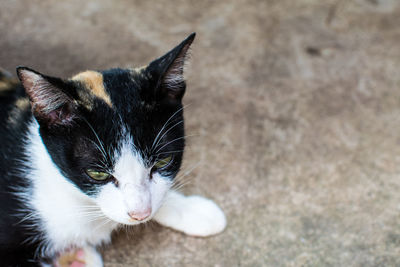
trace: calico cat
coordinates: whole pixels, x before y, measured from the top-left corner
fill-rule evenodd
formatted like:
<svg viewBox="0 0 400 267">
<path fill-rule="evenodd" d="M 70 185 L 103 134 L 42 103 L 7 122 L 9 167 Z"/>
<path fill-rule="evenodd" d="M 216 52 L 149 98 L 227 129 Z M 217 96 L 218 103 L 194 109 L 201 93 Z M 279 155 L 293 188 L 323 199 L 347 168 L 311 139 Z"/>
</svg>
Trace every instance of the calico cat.
<svg viewBox="0 0 400 267">
<path fill-rule="evenodd" d="M 181 165 L 184 147 L 184 127 L 182 99 L 186 86 L 183 75 L 183 66 L 190 46 L 195 36 L 194 32 L 168 53 L 140 69 L 111 69 L 103 71 L 86 71 L 66 80 L 45 75 L 25 67 L 16 68 L 20 83 L 10 77 L 0 76 L 0 258 L 1 266 L 82 266 L 97 267 L 103 265 L 100 254 L 96 250 L 96 246 L 110 241 L 110 232 L 122 225 L 134 225 L 153 219 L 161 224 L 193 236 L 209 236 L 220 232 L 225 228 L 226 222 L 224 214 L 214 202 L 199 196 L 187 197 L 171 189 Z"/>
</svg>

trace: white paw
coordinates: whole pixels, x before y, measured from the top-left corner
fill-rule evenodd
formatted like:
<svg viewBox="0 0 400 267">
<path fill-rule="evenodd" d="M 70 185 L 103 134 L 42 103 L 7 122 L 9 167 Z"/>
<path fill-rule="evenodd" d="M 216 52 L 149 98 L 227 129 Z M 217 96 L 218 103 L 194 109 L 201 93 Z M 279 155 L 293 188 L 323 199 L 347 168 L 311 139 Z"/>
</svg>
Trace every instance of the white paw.
<svg viewBox="0 0 400 267">
<path fill-rule="evenodd" d="M 186 197 L 177 193 L 175 193 L 168 198 L 164 206 L 159 210 L 154 219 L 159 222 L 159 223 L 192 236 L 198 236 L 203 237 L 217 234 L 223 231 L 226 226 L 226 219 L 222 210 L 212 201 L 200 196 L 190 196 Z"/>
<path fill-rule="evenodd" d="M 190 196 L 186 198 L 186 208 L 182 212 L 182 220 L 183 232 L 189 235 L 198 236 L 208 236 L 220 233 L 225 229 L 226 225 L 226 219 L 224 214 L 222 210 L 212 201 L 203 197 L 199 196 Z"/>
</svg>

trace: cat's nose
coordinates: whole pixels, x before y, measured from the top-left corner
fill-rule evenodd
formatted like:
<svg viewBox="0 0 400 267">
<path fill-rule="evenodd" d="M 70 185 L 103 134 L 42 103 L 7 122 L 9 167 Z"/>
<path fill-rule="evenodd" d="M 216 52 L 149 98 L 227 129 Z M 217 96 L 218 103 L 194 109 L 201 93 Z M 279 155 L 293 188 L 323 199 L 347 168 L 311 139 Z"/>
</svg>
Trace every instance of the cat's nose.
<svg viewBox="0 0 400 267">
<path fill-rule="evenodd" d="M 146 210 L 138 212 L 133 212 L 135 211 L 128 212 L 128 215 L 133 219 L 138 221 L 142 221 L 149 217 L 151 214 L 151 208 L 147 208 Z"/>
</svg>

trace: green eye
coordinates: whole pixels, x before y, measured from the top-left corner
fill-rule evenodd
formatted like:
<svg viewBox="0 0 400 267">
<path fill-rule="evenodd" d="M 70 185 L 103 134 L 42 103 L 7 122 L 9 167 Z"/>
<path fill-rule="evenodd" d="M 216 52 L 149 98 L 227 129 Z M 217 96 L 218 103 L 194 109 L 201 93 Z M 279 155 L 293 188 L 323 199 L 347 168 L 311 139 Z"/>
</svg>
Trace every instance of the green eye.
<svg viewBox="0 0 400 267">
<path fill-rule="evenodd" d="M 87 171 L 86 169 L 86 173 L 93 179 L 99 181 L 103 181 L 110 177 L 111 175 L 107 173 L 93 170 L 92 169 L 88 169 Z"/>
<path fill-rule="evenodd" d="M 161 169 L 165 167 L 171 162 L 172 158 L 172 156 L 169 156 L 156 162 L 154 166 L 157 169 Z"/>
</svg>

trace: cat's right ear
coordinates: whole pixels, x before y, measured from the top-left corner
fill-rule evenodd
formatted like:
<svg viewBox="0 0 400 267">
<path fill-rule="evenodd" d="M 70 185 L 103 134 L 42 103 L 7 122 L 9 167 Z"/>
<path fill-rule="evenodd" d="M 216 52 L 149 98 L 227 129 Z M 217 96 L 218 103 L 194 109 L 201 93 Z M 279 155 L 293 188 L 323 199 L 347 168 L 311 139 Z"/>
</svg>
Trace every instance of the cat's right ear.
<svg viewBox="0 0 400 267">
<path fill-rule="evenodd" d="M 33 113 L 39 123 L 44 123 L 49 126 L 58 125 L 66 125 L 71 124 L 75 116 L 74 114 L 75 106 L 73 99 L 67 95 L 67 93 L 61 89 L 66 86 L 65 82 L 61 79 L 44 75 L 27 67 L 17 67 L 17 74 L 30 100 Z"/>
<path fill-rule="evenodd" d="M 185 60 L 187 60 L 188 55 L 188 51 L 194 39 L 196 34 L 192 33 L 177 46 L 161 57 L 151 62 L 147 68 L 153 78 L 157 80 L 157 84 L 155 87 L 155 94 L 157 99 L 166 99 L 170 101 L 181 101 L 186 89 L 186 85 L 184 77 L 184 68 Z"/>
</svg>

